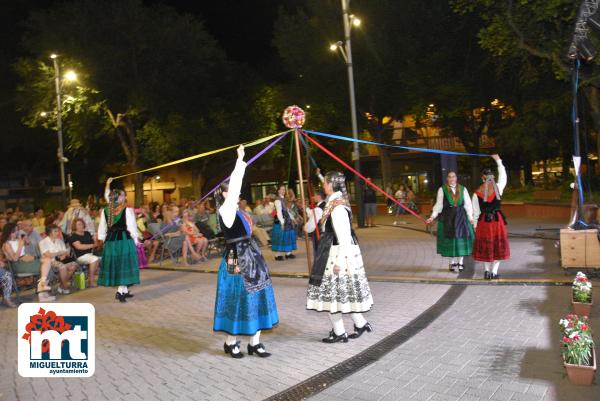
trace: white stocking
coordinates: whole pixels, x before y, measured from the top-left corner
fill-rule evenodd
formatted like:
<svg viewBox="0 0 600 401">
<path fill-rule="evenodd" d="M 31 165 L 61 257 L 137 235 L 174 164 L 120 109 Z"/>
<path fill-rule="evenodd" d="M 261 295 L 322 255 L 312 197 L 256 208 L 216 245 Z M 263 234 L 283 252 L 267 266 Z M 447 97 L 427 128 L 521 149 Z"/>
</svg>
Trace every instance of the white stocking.
<svg viewBox="0 0 600 401">
<path fill-rule="evenodd" d="M 333 314 L 330 313 L 329 317 L 333 326 L 334 333 L 339 336 L 345 333 L 345 329 L 343 321 L 342 314 L 341 313 L 337 313 Z"/>
<path fill-rule="evenodd" d="M 496 275 L 498 274 L 499 264 L 500 266 L 500 261 L 494 261 L 493 264 L 493 274 Z"/>
<path fill-rule="evenodd" d="M 351 316 L 355 326 L 358 328 L 362 328 L 363 327 L 367 324 L 367 320 L 364 317 L 362 313 L 352 313 Z"/>
<path fill-rule="evenodd" d="M 457 259 L 457 263 L 462 265 L 464 260 L 464 257 L 460 256 L 462 257 L 458 257 Z"/>
<path fill-rule="evenodd" d="M 259 344 L 260 342 L 260 336 L 261 332 L 259 329 L 251 338 L 250 344 L 251 346 L 255 346 Z"/>
<path fill-rule="evenodd" d="M 484 265 L 485 271 L 489 272 L 491 269 L 492 262 L 484 262 Z"/>
<path fill-rule="evenodd" d="M 122 286 L 118 286 L 117 292 L 121 294 L 125 294 L 129 292 L 128 291 L 127 286 L 120 285 Z"/>
<path fill-rule="evenodd" d="M 456 261 L 454 257 L 453 257 L 451 259 L 450 257 L 450 262 L 453 266 L 456 262 Z"/>
</svg>

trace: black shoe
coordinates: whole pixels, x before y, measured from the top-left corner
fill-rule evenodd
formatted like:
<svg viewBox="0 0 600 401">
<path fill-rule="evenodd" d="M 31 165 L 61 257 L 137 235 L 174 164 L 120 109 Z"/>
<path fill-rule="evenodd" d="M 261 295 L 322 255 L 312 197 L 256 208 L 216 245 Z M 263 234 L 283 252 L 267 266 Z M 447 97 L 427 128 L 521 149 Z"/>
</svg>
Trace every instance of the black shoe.
<svg viewBox="0 0 600 401">
<path fill-rule="evenodd" d="M 458 271 L 461 272 L 464 270 L 464 265 L 460 263 L 458 265 Z"/>
<path fill-rule="evenodd" d="M 485 271 L 484 274 L 484 279 L 487 280 L 491 279 L 491 275 L 489 271 Z"/>
<path fill-rule="evenodd" d="M 323 338 L 322 341 L 325 343 L 331 343 L 342 342 L 347 343 L 348 341 L 348 337 L 347 333 L 343 333 L 342 335 L 337 336 L 333 330 L 331 330 L 327 338 Z"/>
<path fill-rule="evenodd" d="M 265 358 L 271 356 L 271 354 L 265 351 L 264 345 L 260 343 L 255 346 L 251 346 L 249 343 L 247 346 L 248 354 L 252 356 L 255 352 L 258 357 Z M 262 348 L 262 352 L 258 350 Z"/>
<path fill-rule="evenodd" d="M 118 299 L 121 303 L 125 303 L 126 301 L 126 294 L 122 294 L 118 292 L 116 292 L 115 299 Z"/>
<path fill-rule="evenodd" d="M 224 344 L 224 351 L 226 354 L 230 354 L 232 358 L 237 359 L 243 358 L 243 354 L 240 349 L 240 342 L 238 341 L 233 345 L 229 345 L 225 343 Z M 237 347 L 238 352 L 233 352 L 234 348 L 235 350 Z"/>
<path fill-rule="evenodd" d="M 365 331 L 370 332 L 374 331 L 373 330 L 372 326 L 367 322 L 362 328 L 358 328 L 355 324 L 354 327 L 355 332 L 347 336 L 351 339 L 356 339 L 360 337 Z"/>
<path fill-rule="evenodd" d="M 492 272 L 490 279 L 496 280 L 499 279 L 499 275 L 497 274 L 493 274 Z"/>
<path fill-rule="evenodd" d="M 282 256 L 277 256 L 276 255 L 275 260 L 280 261 L 282 261 L 286 259 Z"/>
<path fill-rule="evenodd" d="M 292 259 L 296 258 L 296 256 L 292 254 L 286 254 L 285 257 L 287 259 Z"/>
<path fill-rule="evenodd" d="M 457 264 L 455 263 L 451 263 L 449 266 L 449 271 L 451 272 L 455 272 L 455 271 Z"/>
</svg>

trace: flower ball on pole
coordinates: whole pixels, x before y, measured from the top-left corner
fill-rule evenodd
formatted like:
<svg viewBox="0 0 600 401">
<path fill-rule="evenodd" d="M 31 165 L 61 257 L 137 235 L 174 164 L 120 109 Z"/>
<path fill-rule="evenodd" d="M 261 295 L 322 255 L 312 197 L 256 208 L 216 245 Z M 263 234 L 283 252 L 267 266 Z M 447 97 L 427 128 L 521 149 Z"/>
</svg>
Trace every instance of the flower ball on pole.
<svg viewBox="0 0 600 401">
<path fill-rule="evenodd" d="M 282 118 L 284 125 L 288 128 L 299 129 L 304 125 L 305 121 L 305 113 L 303 109 L 296 105 L 291 105 L 293 106 L 289 106 L 284 110 Z"/>
<path fill-rule="evenodd" d="M 302 205 L 306 205 L 301 157 L 299 138 L 299 132 L 305 122 L 305 111 L 295 104 L 287 107 L 284 111 L 282 116 L 282 120 L 285 126 L 295 130 L 295 146 L 297 166 L 298 175 L 301 200 Z M 310 276 L 312 264 L 308 236 L 307 231 L 303 230 L 307 255 L 307 261 L 308 273 Z M 302 212 L 302 216 L 305 222 L 307 221 L 306 209 L 304 206 L 301 208 Z"/>
</svg>

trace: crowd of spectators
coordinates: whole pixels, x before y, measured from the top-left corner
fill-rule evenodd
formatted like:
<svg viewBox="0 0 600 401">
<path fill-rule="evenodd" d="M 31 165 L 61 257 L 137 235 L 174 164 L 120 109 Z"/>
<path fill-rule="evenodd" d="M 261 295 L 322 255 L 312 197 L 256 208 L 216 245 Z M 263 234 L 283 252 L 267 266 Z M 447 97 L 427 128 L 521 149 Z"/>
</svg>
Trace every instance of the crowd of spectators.
<svg viewBox="0 0 600 401">
<path fill-rule="evenodd" d="M 55 296 L 50 294 L 54 281 L 58 283 L 55 293 L 59 295 L 70 294 L 74 273 L 82 268 L 87 271 L 87 287 L 95 288 L 100 266 L 101 248 L 96 231 L 104 204 L 89 197 L 85 205 L 73 198 L 65 211 L 59 210 L 48 212 L 39 207 L 30 213 L 10 208 L 0 213 L 0 285 L 3 295 L 3 304 L 9 307 L 15 307 L 10 296 L 13 289 L 13 273 L 18 277 L 29 275 L 39 278 L 36 285 L 39 299 L 44 302 L 55 300 Z M 208 257 L 209 244 L 221 236 L 216 207 L 212 198 L 198 203 L 192 199 L 160 203 L 152 202 L 135 210 L 140 238 L 148 264 L 158 262 L 159 249 L 167 243 L 171 254 L 181 255 L 183 264 L 205 262 Z M 252 234 L 261 246 L 267 246 L 270 242 L 269 232 L 275 215 L 274 194 L 270 194 L 251 207 L 245 199 L 240 199 L 239 208 L 253 220 Z M 291 189 L 287 191 L 286 206 L 300 231 L 303 225 L 301 212 L 302 206 Z"/>
</svg>

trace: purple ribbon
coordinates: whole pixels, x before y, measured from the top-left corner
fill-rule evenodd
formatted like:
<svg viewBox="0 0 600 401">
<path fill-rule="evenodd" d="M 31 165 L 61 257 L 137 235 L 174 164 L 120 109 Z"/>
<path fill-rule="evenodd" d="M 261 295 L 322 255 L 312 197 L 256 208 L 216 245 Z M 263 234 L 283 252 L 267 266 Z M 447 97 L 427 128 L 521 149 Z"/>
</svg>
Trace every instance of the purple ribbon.
<svg viewBox="0 0 600 401">
<path fill-rule="evenodd" d="M 286 137 L 289 131 L 283 135 L 277 138 L 267 146 L 249 160 L 246 164 L 249 166 L 262 156 L 271 148 L 285 137 Z M 220 186 L 222 184 L 228 181 L 232 177 L 230 175 L 220 182 L 198 201 L 192 203 L 192 207 L 203 201 L 217 190 Z M 149 239 L 153 240 L 160 234 L 162 234 L 173 225 L 178 223 L 182 219 L 178 218 L 172 223 L 168 224 L 163 227 L 156 233 Z"/>
</svg>

